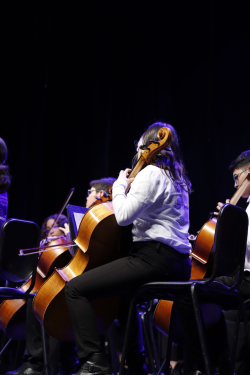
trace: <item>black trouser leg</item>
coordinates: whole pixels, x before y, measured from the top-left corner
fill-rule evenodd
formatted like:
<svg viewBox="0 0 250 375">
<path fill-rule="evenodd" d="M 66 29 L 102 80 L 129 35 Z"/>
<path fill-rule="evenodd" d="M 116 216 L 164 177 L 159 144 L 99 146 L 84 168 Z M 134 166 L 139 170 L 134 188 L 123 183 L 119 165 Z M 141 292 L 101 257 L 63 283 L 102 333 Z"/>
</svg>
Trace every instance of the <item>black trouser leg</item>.
<svg viewBox="0 0 250 375">
<path fill-rule="evenodd" d="M 120 309 L 119 318 L 123 325 L 126 320 L 130 297 L 134 290 L 145 283 L 152 281 L 173 280 L 188 280 L 190 275 L 190 261 L 187 254 L 183 255 L 168 247 L 157 242 L 146 242 L 134 245 L 134 253 L 128 257 L 123 258 L 94 269 L 72 279 L 65 287 L 65 294 L 75 333 L 78 354 L 79 358 L 86 358 L 89 354 L 101 351 L 100 342 L 93 310 L 90 302 L 101 297 L 109 297 L 122 295 L 121 304 L 124 304 L 124 310 Z M 142 343 L 141 326 L 140 320 L 136 315 L 133 324 L 133 331 L 131 346 L 135 348 L 139 351 L 143 349 Z"/>
</svg>

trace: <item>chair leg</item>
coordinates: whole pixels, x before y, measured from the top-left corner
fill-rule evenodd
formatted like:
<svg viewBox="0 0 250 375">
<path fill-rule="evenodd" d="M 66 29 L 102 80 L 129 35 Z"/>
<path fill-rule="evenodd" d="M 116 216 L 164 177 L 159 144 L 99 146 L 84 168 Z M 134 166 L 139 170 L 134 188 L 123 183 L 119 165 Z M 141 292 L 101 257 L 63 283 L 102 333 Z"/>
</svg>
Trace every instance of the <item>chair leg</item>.
<svg viewBox="0 0 250 375">
<path fill-rule="evenodd" d="M 170 364 L 172 347 L 173 341 L 172 339 L 173 335 L 174 319 L 175 313 L 174 315 L 175 307 L 176 305 L 174 304 L 172 308 L 172 312 L 171 317 L 169 329 L 168 339 L 166 356 L 162 364 L 159 369 L 158 373 L 156 374 L 158 375 L 162 374 L 163 369 L 165 364 L 165 375 L 171 375 L 171 368 Z"/>
<path fill-rule="evenodd" d="M 194 282 L 191 286 L 191 295 L 194 309 L 195 317 L 197 325 L 202 351 L 203 358 L 206 374 L 207 375 L 212 375 L 212 374 L 209 361 L 208 353 L 205 341 L 204 333 L 201 321 L 201 317 L 198 303 L 197 298 L 195 291 L 195 284 Z"/>
<path fill-rule="evenodd" d="M 158 330 L 157 331 L 157 347 L 159 355 L 158 354 L 159 362 L 159 367 L 158 372 L 161 366 L 160 363 L 162 363 L 163 359 L 162 356 L 163 358 L 162 351 L 162 341 L 163 333 Z"/>
<path fill-rule="evenodd" d="M 136 299 L 134 296 L 131 301 L 130 306 L 127 323 L 127 327 L 124 340 L 123 351 L 121 359 L 120 367 L 119 371 L 119 375 L 124 375 L 125 367 L 125 359 L 126 361 L 129 346 L 129 342 L 131 334 L 131 321 L 136 311 Z"/>
<path fill-rule="evenodd" d="M 169 329 L 168 340 L 167 347 L 167 351 L 165 361 L 165 373 L 166 375 L 170 375 L 171 373 L 171 368 L 170 364 L 171 356 L 173 341 L 173 332 L 175 311 L 176 307 L 176 303 L 174 303 L 172 309 L 170 322 Z M 160 371 L 159 372 L 160 374 Z"/>
<path fill-rule="evenodd" d="M 240 322 L 240 318 L 241 312 L 239 308 L 238 312 L 235 325 L 233 338 L 233 342 L 231 352 L 231 369 L 230 367 L 231 374 L 233 374 L 235 363 L 236 352 L 237 348 L 238 338 L 239 326 Z"/>
<path fill-rule="evenodd" d="M 152 374 L 155 375 L 156 375 L 155 368 L 154 366 L 152 354 L 147 331 L 147 328 L 145 324 L 145 315 L 144 313 L 140 313 L 140 317 L 141 317 L 143 331 L 144 337 L 145 342 L 146 350 L 148 357 L 149 362 L 151 369 Z"/>
<path fill-rule="evenodd" d="M 154 354 L 156 370 L 159 371 L 160 365 L 157 351 L 155 343 L 155 339 L 153 331 L 153 327 L 152 322 L 151 315 L 149 311 L 147 311 L 147 317 L 149 329 L 149 331 L 151 343 L 153 350 L 153 354 Z"/>
<path fill-rule="evenodd" d="M 111 357 L 112 365 L 112 370 L 114 375 L 118 374 L 117 373 L 117 369 L 116 356 L 113 341 L 112 332 L 110 328 L 109 328 L 108 332 L 107 336 L 108 335 L 109 348 Z"/>
</svg>

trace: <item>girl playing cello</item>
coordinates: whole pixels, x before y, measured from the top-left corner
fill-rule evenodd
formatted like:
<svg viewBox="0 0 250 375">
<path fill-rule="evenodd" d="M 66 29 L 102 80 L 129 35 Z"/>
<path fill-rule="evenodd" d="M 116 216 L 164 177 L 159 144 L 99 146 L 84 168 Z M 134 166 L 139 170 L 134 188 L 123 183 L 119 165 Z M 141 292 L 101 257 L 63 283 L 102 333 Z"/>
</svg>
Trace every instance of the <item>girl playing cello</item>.
<svg viewBox="0 0 250 375">
<path fill-rule="evenodd" d="M 29 299 L 27 302 L 26 319 L 26 344 L 27 360 L 16 370 L 7 372 L 6 375 L 41 375 L 44 365 L 43 348 L 41 332 L 41 325 L 33 313 L 32 304 L 33 300 Z M 54 354 L 50 363 L 50 373 L 55 374 L 66 374 L 73 370 L 75 365 L 74 352 L 72 344 L 67 342 L 62 343 L 53 338 L 49 338 L 49 354 L 55 353 Z M 61 214 L 58 218 L 57 225 L 53 226 L 58 215 L 54 214 L 46 218 L 41 227 L 41 241 L 45 240 L 48 235 L 51 239 L 63 236 L 68 237 L 67 235 L 69 232 L 68 220 L 66 216 Z"/>
<path fill-rule="evenodd" d="M 90 301 L 103 297 L 121 295 L 121 299 L 118 319 L 123 327 L 125 327 L 129 307 L 131 292 L 146 282 L 168 280 L 189 280 L 191 267 L 189 256 L 190 245 L 188 240 L 189 216 L 189 208 L 188 195 L 191 185 L 186 175 L 183 163 L 181 159 L 177 133 L 171 125 L 158 122 L 150 126 L 142 136 L 138 143 L 138 157 L 140 157 L 141 150 L 140 146 L 148 145 L 152 139 L 157 141 L 157 135 L 160 128 L 167 127 L 172 131 L 171 149 L 164 149 L 158 154 L 154 164 L 148 165 L 138 173 L 134 179 L 128 177 L 130 169 L 122 170 L 113 186 L 113 205 L 116 219 L 119 225 L 124 226 L 133 223 L 133 245 L 129 256 L 114 261 L 103 266 L 98 267 L 72 279 L 65 287 L 66 298 L 73 324 L 79 360 L 81 364 L 81 368 L 77 374 L 110 375 L 111 371 L 107 362 L 105 354 L 101 352 L 100 342 L 94 314 Z M 141 327 L 138 313 L 134 319 L 130 348 L 128 358 L 128 374 L 139 375 L 148 374 L 144 359 Z M 130 185 L 130 190 L 128 194 L 125 193 Z"/>
</svg>

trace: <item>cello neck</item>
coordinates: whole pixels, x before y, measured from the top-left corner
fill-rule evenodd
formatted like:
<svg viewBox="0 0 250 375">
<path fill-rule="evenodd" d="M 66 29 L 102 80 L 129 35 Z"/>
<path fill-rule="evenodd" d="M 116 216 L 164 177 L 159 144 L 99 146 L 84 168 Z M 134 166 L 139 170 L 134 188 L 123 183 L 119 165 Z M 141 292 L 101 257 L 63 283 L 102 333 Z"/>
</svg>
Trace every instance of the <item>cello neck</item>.
<svg viewBox="0 0 250 375">
<path fill-rule="evenodd" d="M 144 146 L 145 148 L 139 159 L 135 165 L 129 176 L 129 178 L 134 178 L 140 171 L 145 165 L 151 164 L 154 160 L 157 154 L 171 143 L 172 138 L 172 134 L 171 130 L 166 127 L 161 127 L 163 128 L 159 129 L 157 137 L 158 137 L 158 141 L 155 141 L 151 140 L 149 145 L 148 146 Z M 129 187 L 127 187 L 126 192 L 126 194 L 129 189 Z"/>
<path fill-rule="evenodd" d="M 237 189 L 234 195 L 233 196 L 230 201 L 230 204 L 235 205 L 237 204 L 242 195 L 243 195 L 246 188 L 250 182 L 250 174 L 248 174 L 248 175 L 244 181 L 242 183 Z"/>
<path fill-rule="evenodd" d="M 137 162 L 135 166 L 131 172 L 129 176 L 129 178 L 134 178 L 140 171 L 144 166 L 146 164 L 146 160 L 144 158 L 142 154 L 140 158 Z"/>
</svg>

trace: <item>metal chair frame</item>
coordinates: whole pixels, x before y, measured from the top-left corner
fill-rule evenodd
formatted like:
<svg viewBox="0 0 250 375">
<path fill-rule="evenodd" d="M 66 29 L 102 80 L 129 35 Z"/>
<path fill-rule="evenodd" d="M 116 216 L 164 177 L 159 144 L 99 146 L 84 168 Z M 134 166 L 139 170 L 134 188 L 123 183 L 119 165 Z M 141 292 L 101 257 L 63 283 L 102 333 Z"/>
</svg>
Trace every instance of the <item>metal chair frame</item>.
<svg viewBox="0 0 250 375">
<path fill-rule="evenodd" d="M 226 309 L 238 309 L 243 317 L 247 333 L 248 333 L 249 347 L 250 349 L 250 334 L 244 305 L 242 297 L 236 289 L 241 282 L 243 277 L 248 225 L 248 218 L 246 212 L 239 207 L 226 204 L 220 211 L 215 233 L 214 248 L 214 262 L 212 276 L 206 280 L 193 280 L 185 282 L 153 282 L 143 285 L 133 294 L 130 307 L 121 363 L 119 375 L 123 375 L 126 356 L 128 349 L 131 330 L 131 319 L 135 313 L 136 307 L 140 301 L 151 300 L 156 298 L 174 301 L 171 318 L 166 359 L 166 374 L 170 373 L 169 367 L 172 343 L 174 321 L 174 311 L 176 307 L 176 302 L 186 296 L 191 296 L 196 321 L 202 350 L 206 375 L 212 375 L 208 355 L 201 319 L 199 306 L 199 302 L 209 302 L 213 301 L 215 296 L 223 298 L 226 296 L 227 302 L 223 308 Z M 214 281 L 219 271 L 223 275 L 228 275 L 235 274 L 239 271 L 239 276 L 237 282 L 230 288 L 218 282 Z M 236 230 L 234 235 L 231 229 L 231 225 L 235 225 Z M 229 242 L 225 234 L 227 230 L 230 237 Z M 231 374 L 233 374 L 234 361 L 232 362 Z M 228 254 L 226 246 L 231 247 Z"/>
</svg>

